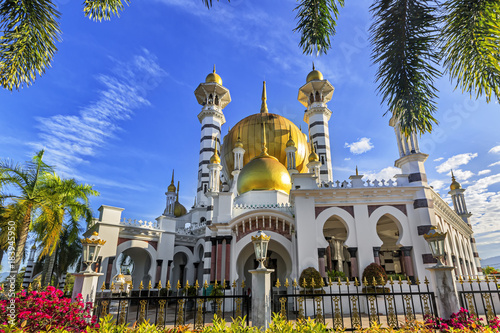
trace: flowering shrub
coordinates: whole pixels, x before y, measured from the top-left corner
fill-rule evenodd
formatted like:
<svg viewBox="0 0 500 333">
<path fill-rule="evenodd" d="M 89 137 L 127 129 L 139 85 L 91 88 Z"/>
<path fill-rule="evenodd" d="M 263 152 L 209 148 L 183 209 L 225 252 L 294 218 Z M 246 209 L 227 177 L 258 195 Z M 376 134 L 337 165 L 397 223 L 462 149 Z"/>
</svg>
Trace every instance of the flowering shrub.
<svg viewBox="0 0 500 333">
<path fill-rule="evenodd" d="M 72 302 L 70 298 L 64 298 L 62 291 L 48 285 L 46 291 L 33 291 L 29 292 L 23 291 L 17 293 L 14 299 L 16 311 L 15 323 L 16 327 L 22 327 L 24 332 L 36 332 L 45 331 L 53 329 L 63 329 L 69 332 L 85 332 L 87 327 L 93 328 L 98 326 L 91 318 L 91 308 L 90 304 L 85 305 L 81 295 L 79 294 L 76 300 Z M 9 324 L 8 309 L 10 302 L 9 300 L 0 300 L 0 325 L 4 326 L 0 328 L 0 332 L 5 332 L 2 328 Z"/>
<path fill-rule="evenodd" d="M 485 325 L 482 323 L 482 319 L 471 315 L 467 309 L 461 308 L 460 311 L 451 315 L 450 319 L 446 320 L 441 318 L 435 318 L 427 317 L 425 323 L 434 329 L 438 329 L 444 332 L 463 331 L 484 331 L 480 329 L 486 327 L 490 329 L 497 331 L 500 329 L 500 319 L 496 317 Z"/>
</svg>

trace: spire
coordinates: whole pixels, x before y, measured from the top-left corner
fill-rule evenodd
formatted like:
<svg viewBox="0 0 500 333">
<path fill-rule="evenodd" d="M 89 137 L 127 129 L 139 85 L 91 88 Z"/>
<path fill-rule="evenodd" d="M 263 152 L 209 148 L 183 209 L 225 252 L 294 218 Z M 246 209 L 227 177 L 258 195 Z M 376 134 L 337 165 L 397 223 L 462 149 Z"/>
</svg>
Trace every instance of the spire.
<svg viewBox="0 0 500 333">
<path fill-rule="evenodd" d="M 263 156 L 268 155 L 267 151 L 266 142 L 265 123 L 264 119 L 263 118 L 262 120 L 262 124 L 263 128 L 262 133 L 262 147 L 261 156 Z"/>
<path fill-rule="evenodd" d="M 356 176 L 360 175 L 359 174 L 357 164 L 356 167 Z"/>
<path fill-rule="evenodd" d="M 315 69 L 314 60 L 312 63 L 312 69 L 314 72 Z M 214 71 L 215 73 L 215 70 Z"/>
<path fill-rule="evenodd" d="M 170 185 L 168 187 L 168 192 L 176 192 L 176 188 L 174 184 L 174 169 L 172 172 L 172 177 Z"/>
<path fill-rule="evenodd" d="M 178 181 L 177 190 L 176 200 L 178 203 L 179 199 L 180 184 L 180 181 Z"/>
<path fill-rule="evenodd" d="M 263 81 L 262 99 L 261 109 L 260 112 L 263 113 L 268 113 L 267 102 L 266 103 L 267 98 L 266 85 L 266 81 Z"/>
<path fill-rule="evenodd" d="M 216 73 L 216 66 L 214 63 L 213 68 L 213 73 Z"/>
<path fill-rule="evenodd" d="M 215 139 L 215 146 L 214 153 L 210 159 L 210 163 L 213 164 L 220 164 L 220 158 L 217 151 L 217 142 Z"/>
</svg>

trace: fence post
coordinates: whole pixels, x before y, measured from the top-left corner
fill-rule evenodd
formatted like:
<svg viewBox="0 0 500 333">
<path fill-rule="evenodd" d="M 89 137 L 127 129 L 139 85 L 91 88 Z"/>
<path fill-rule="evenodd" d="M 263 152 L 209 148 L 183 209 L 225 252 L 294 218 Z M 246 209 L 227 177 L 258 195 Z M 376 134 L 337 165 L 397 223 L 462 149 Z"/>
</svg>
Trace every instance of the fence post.
<svg viewBox="0 0 500 333">
<path fill-rule="evenodd" d="M 97 290 L 97 284 L 99 276 L 103 276 L 103 273 L 87 272 L 81 272 L 79 273 L 73 273 L 75 279 L 73 291 L 72 296 L 72 300 L 74 300 L 78 294 L 82 294 L 83 299 L 83 303 L 90 302 L 94 303 Z"/>
<path fill-rule="evenodd" d="M 452 313 L 458 312 L 460 308 L 457 290 L 453 273 L 454 267 L 450 266 L 437 266 L 428 268 L 427 268 L 432 274 L 435 284 L 435 291 L 437 298 L 437 307 L 439 316 L 445 319 L 449 319 Z"/>
<path fill-rule="evenodd" d="M 258 327 L 262 330 L 266 330 L 269 326 L 271 319 L 271 287 L 270 274 L 274 271 L 274 269 L 263 269 L 249 270 L 252 275 L 252 289 L 251 293 L 252 307 L 252 326 Z"/>
</svg>

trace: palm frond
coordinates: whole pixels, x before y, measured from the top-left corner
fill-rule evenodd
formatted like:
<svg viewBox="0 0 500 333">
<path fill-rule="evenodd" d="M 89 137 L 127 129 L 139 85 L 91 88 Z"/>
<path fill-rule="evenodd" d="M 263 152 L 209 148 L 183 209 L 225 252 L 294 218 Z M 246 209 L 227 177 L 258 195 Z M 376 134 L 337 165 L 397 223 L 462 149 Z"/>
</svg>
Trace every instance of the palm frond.
<svg viewBox="0 0 500 333">
<path fill-rule="evenodd" d="M 294 10 L 298 11 L 296 18 L 298 21 L 297 27 L 293 31 L 297 31 L 301 34 L 301 38 L 299 45 L 302 49 L 304 54 L 326 54 L 331 47 L 331 42 L 330 38 L 334 36 L 336 32 L 335 28 L 337 24 L 336 22 L 339 12 L 339 7 L 344 7 L 344 0 L 302 0 L 298 6 Z"/>
<path fill-rule="evenodd" d="M 129 5 L 130 1 L 128 0 L 85 0 L 84 5 L 84 10 L 85 16 L 94 21 L 110 20 L 111 16 L 115 16 L 119 17 L 121 12 L 124 8 L 124 4 Z"/>
<path fill-rule="evenodd" d="M 388 104 L 388 111 L 395 115 L 400 122 L 402 132 L 408 135 L 413 132 L 431 132 L 433 124 L 438 122 L 433 115 L 437 109 L 435 101 L 437 89 L 434 85 L 434 80 L 442 74 L 435 68 L 440 58 L 435 49 L 437 27 L 436 29 L 437 19 L 434 13 L 436 9 L 429 5 L 430 0 L 376 0 L 370 9 L 374 15 L 374 22 L 370 29 L 372 46 L 373 46 L 372 56 L 374 63 L 378 64 L 376 79 L 378 83 L 378 90 L 382 97 L 382 103 Z"/>
<path fill-rule="evenodd" d="M 449 0 L 443 5 L 446 13 L 444 22 L 443 37 L 444 43 L 443 47 L 444 63 L 445 70 L 455 82 L 457 87 L 477 98 L 485 96 L 488 103 L 493 98 L 500 102 L 500 2 L 496 0 Z"/>
<path fill-rule="evenodd" d="M 60 31 L 58 21 L 60 14 L 51 0 L 41 0 L 25 1 L 14 0 L 10 1 L 2 1 L 0 5 L 0 29 L 3 33 L 0 45 L 0 83 L 3 88 L 11 90 L 18 90 L 24 86 L 28 86 L 35 80 L 38 75 L 42 75 L 51 64 L 52 59 L 57 50 L 55 43 L 60 40 Z"/>
</svg>

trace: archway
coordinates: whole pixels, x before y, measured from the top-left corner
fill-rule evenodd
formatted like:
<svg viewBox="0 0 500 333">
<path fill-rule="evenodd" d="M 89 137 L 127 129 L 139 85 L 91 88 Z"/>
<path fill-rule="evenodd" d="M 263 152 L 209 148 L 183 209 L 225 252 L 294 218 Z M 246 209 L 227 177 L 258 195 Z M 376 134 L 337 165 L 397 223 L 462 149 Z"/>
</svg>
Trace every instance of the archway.
<svg viewBox="0 0 500 333">
<path fill-rule="evenodd" d="M 153 282 L 150 273 L 152 260 L 150 254 L 143 248 L 134 247 L 126 249 L 117 256 L 116 265 L 116 271 L 124 275 L 127 281 L 131 280 L 133 289 L 138 289 L 141 281 L 147 286 L 149 281 Z"/>
<path fill-rule="evenodd" d="M 377 253 L 377 249 L 374 248 L 375 261 L 379 263 L 385 270 L 387 274 L 406 274 L 404 258 L 399 240 L 401 239 L 401 231 L 399 226 L 390 215 L 385 214 L 379 219 L 376 226 L 377 234 L 381 241 L 383 242 Z"/>
<path fill-rule="evenodd" d="M 172 267 L 171 278 L 171 284 L 175 286 L 179 281 L 182 287 L 185 283 L 187 278 L 187 271 L 188 257 L 185 253 L 181 252 L 178 252 L 174 254 L 173 260 L 174 266 Z"/>
<path fill-rule="evenodd" d="M 351 257 L 348 248 L 345 244 L 348 236 L 348 230 L 345 222 L 339 216 L 330 216 L 325 223 L 323 227 L 323 235 L 328 244 L 325 250 L 325 264 L 327 272 L 336 271 L 335 276 L 341 277 L 342 273 L 349 278 L 351 277 Z"/>
</svg>

